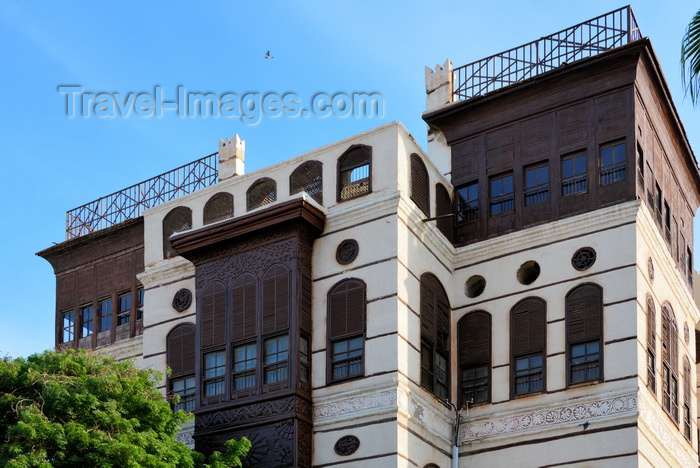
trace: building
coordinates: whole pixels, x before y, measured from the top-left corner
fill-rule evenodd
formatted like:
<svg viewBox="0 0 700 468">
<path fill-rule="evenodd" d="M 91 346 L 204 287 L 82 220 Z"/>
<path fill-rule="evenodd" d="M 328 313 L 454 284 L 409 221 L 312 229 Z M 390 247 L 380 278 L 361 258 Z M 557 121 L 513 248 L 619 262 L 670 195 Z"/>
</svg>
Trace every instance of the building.
<svg viewBox="0 0 700 468">
<path fill-rule="evenodd" d="M 391 123 L 249 174 L 244 173 L 244 143 L 237 138 L 220 141 L 219 152 L 68 213 L 68 241 L 38 253 L 53 264 L 57 277 L 56 346 L 96 348 L 172 374 L 161 385 L 164 394 L 180 394 L 179 408 L 195 411 L 195 422 L 180 435 L 202 451 L 220 447 L 227 438 L 247 435 L 254 444 L 246 466 L 480 467 L 495 466 L 698 467 L 696 336 L 700 314 L 693 298 L 693 216 L 700 203 L 700 174 L 649 40 L 642 37 L 628 6 L 510 51 L 453 70 L 450 63 L 426 71 L 428 152 L 424 152 L 400 123 Z"/>
</svg>

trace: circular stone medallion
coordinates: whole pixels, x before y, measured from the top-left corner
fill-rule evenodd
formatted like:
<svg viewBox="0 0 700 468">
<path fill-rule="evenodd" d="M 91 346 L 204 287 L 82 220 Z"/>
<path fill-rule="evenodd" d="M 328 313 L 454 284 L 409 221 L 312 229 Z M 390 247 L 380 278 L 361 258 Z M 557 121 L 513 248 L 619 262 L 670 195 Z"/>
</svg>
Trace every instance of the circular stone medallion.
<svg viewBox="0 0 700 468">
<path fill-rule="evenodd" d="M 356 452 L 359 447 L 360 443 L 359 439 L 353 435 L 347 435 L 340 438 L 336 443 L 334 447 L 334 451 L 341 456 L 347 456 L 351 455 Z"/>
<path fill-rule="evenodd" d="M 192 302 L 192 294 L 189 289 L 183 288 L 178 291 L 175 295 L 172 302 L 172 307 L 178 312 L 182 312 L 188 309 Z"/>
<path fill-rule="evenodd" d="M 353 262 L 357 257 L 359 253 L 359 246 L 357 242 L 353 239 L 348 239 L 341 242 L 338 246 L 336 253 L 336 259 L 338 263 L 342 265 L 346 265 Z"/>
<path fill-rule="evenodd" d="M 584 247 L 577 250 L 572 257 L 571 261 L 572 265 L 575 269 L 579 271 L 583 271 L 588 269 L 593 266 L 596 260 L 597 256 L 596 252 L 593 248 L 589 247 Z"/>
</svg>

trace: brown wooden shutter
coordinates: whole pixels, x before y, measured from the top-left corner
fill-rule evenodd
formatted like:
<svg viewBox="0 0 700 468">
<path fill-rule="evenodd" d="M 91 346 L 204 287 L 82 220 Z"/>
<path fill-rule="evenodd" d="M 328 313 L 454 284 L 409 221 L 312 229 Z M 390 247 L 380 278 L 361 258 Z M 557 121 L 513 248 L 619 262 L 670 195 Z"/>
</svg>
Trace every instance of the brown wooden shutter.
<svg viewBox="0 0 700 468">
<path fill-rule="evenodd" d="M 434 341 L 435 331 L 436 327 L 435 306 L 435 286 L 431 276 L 421 276 L 420 289 L 420 311 L 421 333 L 423 339 L 428 339 L 432 344 Z"/>
<path fill-rule="evenodd" d="M 329 339 L 333 340 L 347 336 L 364 333 L 365 319 L 365 285 L 361 281 L 355 280 L 345 280 L 334 287 L 329 294 L 329 312 L 328 316 L 329 324 Z"/>
<path fill-rule="evenodd" d="M 687 404 L 690 404 L 691 398 L 691 371 L 689 359 L 687 357 L 684 357 L 683 372 L 684 373 L 683 377 L 684 383 L 684 399 Z"/>
<path fill-rule="evenodd" d="M 653 298 L 648 293 L 647 298 L 647 345 L 655 352 L 656 329 L 655 328 L 656 324 L 655 317 L 655 308 Z"/>
<path fill-rule="evenodd" d="M 254 276 L 246 273 L 238 277 L 234 283 L 232 289 L 232 308 L 233 312 L 232 323 L 233 328 L 232 333 L 232 338 L 234 341 L 256 337 L 256 304 L 257 300 L 256 295 L 256 280 Z"/>
<path fill-rule="evenodd" d="M 268 270 L 263 278 L 262 287 L 263 333 L 267 333 L 284 330 L 289 327 L 289 270 L 285 267 L 281 265 L 275 265 Z"/>
<path fill-rule="evenodd" d="M 450 324 L 451 316 L 449 302 L 446 293 L 439 280 L 433 274 L 425 274 L 421 276 L 420 285 L 420 306 L 421 328 L 422 338 L 427 339 L 432 343 L 436 345 L 439 350 L 445 351 L 449 351 Z"/>
<path fill-rule="evenodd" d="M 411 154 L 411 198 L 426 216 L 430 216 L 429 189 L 429 179 L 427 170 L 421 158 L 416 154 Z"/>
<path fill-rule="evenodd" d="M 323 202 L 322 163 L 318 161 L 307 161 L 294 170 L 290 176 L 290 196 L 300 192 L 305 192 L 321 205 Z"/>
<path fill-rule="evenodd" d="M 233 199 L 233 195 L 223 192 L 214 195 L 208 200 L 204 207 L 203 214 L 203 224 L 206 225 L 214 223 L 225 219 L 232 218 L 234 213 Z"/>
<path fill-rule="evenodd" d="M 312 315 L 311 311 L 312 307 L 312 282 L 310 276 L 303 273 L 301 283 L 301 325 L 300 323 L 301 329 L 310 333 L 312 330 Z"/>
<path fill-rule="evenodd" d="M 459 363 L 460 367 L 491 363 L 491 317 L 486 311 L 475 311 L 468 314 L 461 318 L 458 324 L 458 333 Z"/>
<path fill-rule="evenodd" d="M 447 189 L 442 184 L 438 183 L 436 186 L 436 216 L 443 216 L 453 214 L 452 203 L 450 195 Z M 452 240 L 452 227 L 453 217 L 446 217 L 437 220 L 436 223 L 437 227 L 448 240 Z"/>
<path fill-rule="evenodd" d="M 569 293 L 567 300 L 567 321 L 568 331 L 567 333 L 569 342 L 576 342 L 596 339 L 601 336 L 602 326 L 602 291 L 597 285 L 587 284 L 576 288 Z"/>
<path fill-rule="evenodd" d="M 518 356 L 543 351 L 545 347 L 546 327 L 546 318 L 545 303 L 541 300 L 533 298 L 528 298 L 517 304 L 512 311 L 511 322 L 512 356 Z"/>
<path fill-rule="evenodd" d="M 163 219 L 162 225 L 163 243 L 163 256 L 167 259 L 178 255 L 174 248 L 172 246 L 169 239 L 174 233 L 181 232 L 192 228 L 192 213 L 190 209 L 186 207 L 176 207 L 168 213 Z"/>
<path fill-rule="evenodd" d="M 668 310 L 665 306 L 662 309 L 662 357 L 667 363 L 671 363 L 670 356 L 670 318 Z"/>
<path fill-rule="evenodd" d="M 176 376 L 194 373 L 195 369 L 195 326 L 191 324 L 182 324 L 175 327 L 169 334 L 167 338 L 167 365 L 172 369 L 172 376 Z"/>
<path fill-rule="evenodd" d="M 225 287 L 219 283 L 214 283 L 207 288 L 202 298 L 202 305 L 201 346 L 204 348 L 214 346 L 219 346 L 225 344 L 225 304 L 226 298 Z"/>
</svg>

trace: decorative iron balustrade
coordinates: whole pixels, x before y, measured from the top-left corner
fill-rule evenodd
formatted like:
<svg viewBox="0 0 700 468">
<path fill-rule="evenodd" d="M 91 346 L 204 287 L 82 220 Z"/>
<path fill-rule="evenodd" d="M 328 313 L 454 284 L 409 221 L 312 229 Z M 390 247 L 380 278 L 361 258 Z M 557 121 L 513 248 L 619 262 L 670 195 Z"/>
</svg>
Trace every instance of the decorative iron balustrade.
<svg viewBox="0 0 700 468">
<path fill-rule="evenodd" d="M 559 67 L 615 48 L 637 40 L 642 37 L 631 7 L 627 6 L 523 45 L 454 69 L 453 74 L 453 97 L 455 101 L 464 100 L 483 95 L 509 85 L 520 82 Z"/>
<path fill-rule="evenodd" d="M 68 211 L 66 221 L 66 240 L 85 235 L 117 224 L 130 219 L 139 217 L 145 210 L 196 191 L 216 183 L 218 178 L 218 153 L 214 153 L 180 167 Z"/>
</svg>

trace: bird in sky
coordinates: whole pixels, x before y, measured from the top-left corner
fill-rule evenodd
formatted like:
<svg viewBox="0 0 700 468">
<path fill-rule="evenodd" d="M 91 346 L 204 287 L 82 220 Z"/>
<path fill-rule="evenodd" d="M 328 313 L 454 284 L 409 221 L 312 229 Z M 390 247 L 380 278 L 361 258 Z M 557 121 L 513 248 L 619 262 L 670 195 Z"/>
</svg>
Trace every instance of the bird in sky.
<svg viewBox="0 0 700 468">
<path fill-rule="evenodd" d="M 267 59 L 271 59 L 275 57 L 272 57 L 269 50 L 268 50 L 265 57 L 263 58 Z"/>
</svg>

